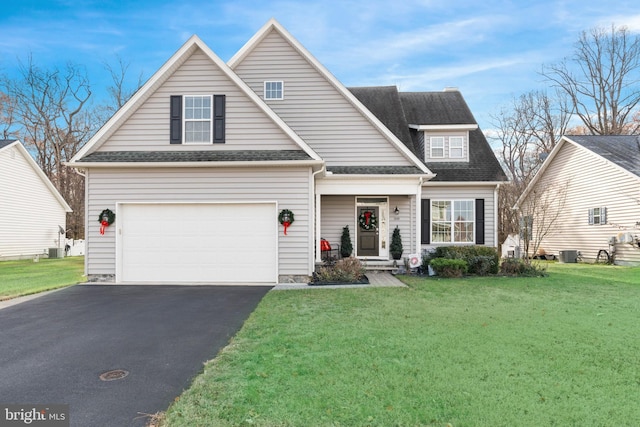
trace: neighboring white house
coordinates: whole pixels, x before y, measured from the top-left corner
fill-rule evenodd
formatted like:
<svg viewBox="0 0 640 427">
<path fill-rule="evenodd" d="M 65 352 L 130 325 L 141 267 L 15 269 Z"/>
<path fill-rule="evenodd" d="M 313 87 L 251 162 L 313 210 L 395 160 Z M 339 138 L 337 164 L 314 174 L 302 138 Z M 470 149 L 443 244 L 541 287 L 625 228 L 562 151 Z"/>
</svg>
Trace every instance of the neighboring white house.
<svg viewBox="0 0 640 427">
<path fill-rule="evenodd" d="M 638 136 L 564 136 L 548 157 L 515 206 L 526 216 L 527 207 L 534 200 L 545 200 L 547 194 L 554 193 L 549 199 L 555 203 L 548 208 L 548 216 L 559 210 L 560 215 L 548 234 L 539 243 L 546 253 L 558 255 L 560 251 L 578 251 L 585 261 L 594 261 L 602 249 L 610 255 L 615 253 L 615 263 L 622 265 L 640 265 L 640 141 Z M 538 224 L 533 222 L 533 235 Z"/>
<path fill-rule="evenodd" d="M 66 223 L 66 215 L 71 209 L 19 140 L 0 140 L 0 259 L 15 259 L 48 254 L 50 248 L 64 248 L 65 236 L 60 234 L 60 228 L 65 231 Z"/>
<path fill-rule="evenodd" d="M 349 225 L 355 256 L 364 260 L 390 262 L 390 238 L 396 226 L 401 230 L 405 256 L 440 245 L 456 244 L 497 246 L 497 186 L 507 178 L 458 90 L 401 94 L 395 87 L 346 88 L 275 20 L 271 20 L 226 64 L 196 36 L 191 37 L 68 163 L 86 174 L 86 272 L 90 280 L 111 280 L 124 283 L 274 283 L 280 281 L 307 280 L 321 260 L 320 238 L 338 244 L 343 227 Z M 115 212 L 115 222 L 100 235 L 97 218 L 105 208 Z M 294 214 L 285 235 L 284 213 Z"/>
</svg>

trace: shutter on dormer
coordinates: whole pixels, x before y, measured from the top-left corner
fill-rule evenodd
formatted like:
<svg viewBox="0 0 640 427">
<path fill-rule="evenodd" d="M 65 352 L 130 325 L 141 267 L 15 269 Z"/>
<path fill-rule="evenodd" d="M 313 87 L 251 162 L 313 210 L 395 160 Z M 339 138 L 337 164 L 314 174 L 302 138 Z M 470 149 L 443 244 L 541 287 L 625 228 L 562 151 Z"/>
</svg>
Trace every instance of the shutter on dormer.
<svg viewBox="0 0 640 427">
<path fill-rule="evenodd" d="M 421 244 L 430 244 L 431 227 L 430 226 L 430 199 L 422 199 L 421 202 L 422 203 L 421 210 Z"/>
<path fill-rule="evenodd" d="M 226 102 L 225 95 L 214 95 L 213 98 L 214 102 L 213 133 L 213 143 L 225 143 L 225 104 Z"/>
<path fill-rule="evenodd" d="M 475 202 L 475 238 L 475 243 L 483 245 L 485 244 L 485 224 L 484 199 L 476 199 Z"/>
<path fill-rule="evenodd" d="M 605 207 L 601 207 L 600 210 L 600 225 L 605 225 L 607 222 L 607 208 Z"/>
<path fill-rule="evenodd" d="M 170 144 L 182 144 L 182 98 L 181 94 L 176 96 L 170 96 Z"/>
</svg>

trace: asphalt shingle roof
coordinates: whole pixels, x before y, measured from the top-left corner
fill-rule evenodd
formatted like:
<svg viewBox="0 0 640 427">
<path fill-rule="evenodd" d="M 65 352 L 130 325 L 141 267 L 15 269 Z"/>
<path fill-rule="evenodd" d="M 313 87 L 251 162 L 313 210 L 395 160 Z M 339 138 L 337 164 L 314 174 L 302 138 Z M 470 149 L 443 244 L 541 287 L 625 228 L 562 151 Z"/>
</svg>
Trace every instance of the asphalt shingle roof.
<svg viewBox="0 0 640 427">
<path fill-rule="evenodd" d="M 0 149 L 1 149 L 15 142 L 16 141 L 15 139 L 11 140 L 6 140 L 2 139 L 1 141 L 0 139 Z"/>
<path fill-rule="evenodd" d="M 80 159 L 79 162 L 106 162 L 108 163 L 119 162 L 125 163 L 130 162 L 146 162 L 150 163 L 171 162 L 240 162 L 263 161 L 282 161 L 311 160 L 311 157 L 302 150 L 265 150 L 243 151 L 238 150 L 228 151 L 173 151 L 152 151 L 148 152 L 140 151 L 126 151 L 94 152 Z"/>
<path fill-rule="evenodd" d="M 477 124 L 476 121 L 460 92 L 456 90 L 451 91 L 433 92 L 400 92 L 399 94 L 408 124 L 427 125 Z"/>
<path fill-rule="evenodd" d="M 424 148 L 421 144 L 417 132 L 410 130 L 409 125 L 436 125 L 477 124 L 469 108 L 459 91 L 429 92 L 398 92 L 394 85 L 393 86 L 348 88 L 382 123 L 420 159 L 424 159 Z M 469 162 L 425 162 L 428 168 L 437 175 L 432 181 L 451 181 L 462 182 L 485 181 L 507 181 L 506 175 L 481 130 L 477 129 L 469 132 Z"/>
<path fill-rule="evenodd" d="M 568 135 L 567 138 L 601 156 L 615 164 L 640 177 L 640 136 L 630 135 L 600 136 L 595 136 L 591 135 L 585 136 L 581 135 L 579 136 Z"/>
<path fill-rule="evenodd" d="M 424 175 L 423 171 L 417 167 L 409 166 L 332 166 L 327 168 L 328 171 L 337 174 L 361 174 L 366 175 L 370 174 L 377 175 L 391 175 L 414 174 Z"/>
</svg>

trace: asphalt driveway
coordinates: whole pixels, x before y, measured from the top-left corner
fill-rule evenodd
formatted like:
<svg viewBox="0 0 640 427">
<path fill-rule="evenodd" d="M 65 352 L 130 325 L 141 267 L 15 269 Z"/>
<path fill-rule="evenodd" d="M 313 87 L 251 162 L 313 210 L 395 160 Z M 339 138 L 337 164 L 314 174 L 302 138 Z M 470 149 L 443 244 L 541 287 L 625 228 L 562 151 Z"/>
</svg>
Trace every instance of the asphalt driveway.
<svg viewBox="0 0 640 427">
<path fill-rule="evenodd" d="M 190 385 L 192 378 L 201 371 L 204 362 L 214 357 L 240 328 L 270 287 L 258 286 L 141 286 L 78 285 L 0 310 L 0 404 L 69 404 L 71 426 L 144 426 L 149 420 L 141 414 L 152 414 L 163 410 Z M 99 375 L 112 370 L 128 371 L 128 375 L 120 380 L 102 381 Z"/>
</svg>

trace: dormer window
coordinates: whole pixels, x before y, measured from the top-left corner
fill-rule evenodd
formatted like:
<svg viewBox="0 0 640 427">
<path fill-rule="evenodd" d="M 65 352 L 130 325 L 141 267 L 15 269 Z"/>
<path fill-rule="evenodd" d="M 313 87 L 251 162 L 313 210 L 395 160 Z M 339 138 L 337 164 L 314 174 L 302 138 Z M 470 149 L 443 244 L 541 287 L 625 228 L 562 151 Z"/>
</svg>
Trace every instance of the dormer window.
<svg viewBox="0 0 640 427">
<path fill-rule="evenodd" d="M 445 150 L 444 146 L 445 142 L 444 137 L 430 137 L 430 158 L 444 158 Z"/>
<path fill-rule="evenodd" d="M 283 81 L 264 81 L 264 100 L 284 100 L 283 85 Z"/>
<path fill-rule="evenodd" d="M 449 137 L 449 158 L 464 158 L 464 137 L 455 137 L 451 136 L 453 137 Z"/>
</svg>

